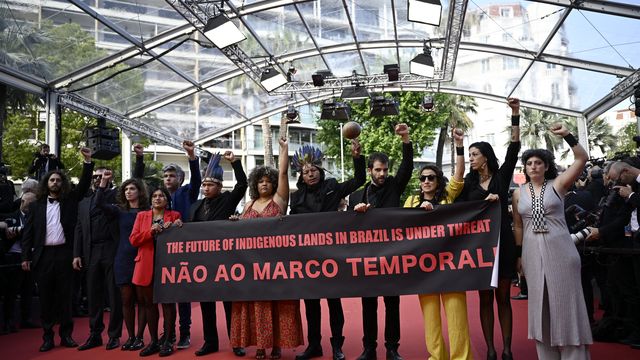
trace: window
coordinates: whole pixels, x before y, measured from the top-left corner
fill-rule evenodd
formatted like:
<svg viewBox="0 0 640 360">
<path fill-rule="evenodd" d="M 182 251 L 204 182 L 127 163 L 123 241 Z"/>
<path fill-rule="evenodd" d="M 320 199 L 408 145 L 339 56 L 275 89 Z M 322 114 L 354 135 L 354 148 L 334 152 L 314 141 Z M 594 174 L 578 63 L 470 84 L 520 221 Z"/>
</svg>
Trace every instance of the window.
<svg viewBox="0 0 640 360">
<path fill-rule="evenodd" d="M 513 9 L 510 7 L 501 7 L 500 10 L 500 16 L 503 17 L 513 17 Z"/>
<path fill-rule="evenodd" d="M 507 70 L 516 69 L 518 68 L 518 58 L 506 57 L 504 58 L 503 59 L 503 70 Z"/>
<path fill-rule="evenodd" d="M 484 87 L 484 92 L 486 93 L 490 93 L 492 92 L 492 88 L 490 84 L 485 84 Z"/>
<path fill-rule="evenodd" d="M 551 100 L 554 102 L 560 99 L 560 91 L 559 84 L 557 83 L 553 83 L 551 89 Z"/>
<path fill-rule="evenodd" d="M 490 70 L 490 59 L 482 59 L 481 64 L 483 73 L 491 71 Z"/>
</svg>

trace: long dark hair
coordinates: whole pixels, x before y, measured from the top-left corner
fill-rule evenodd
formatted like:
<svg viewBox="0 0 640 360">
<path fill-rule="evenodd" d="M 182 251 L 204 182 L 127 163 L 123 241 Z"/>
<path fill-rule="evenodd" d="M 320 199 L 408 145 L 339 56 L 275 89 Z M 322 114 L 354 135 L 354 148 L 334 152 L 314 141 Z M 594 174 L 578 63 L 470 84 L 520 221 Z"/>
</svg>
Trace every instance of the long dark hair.
<svg viewBox="0 0 640 360">
<path fill-rule="evenodd" d="M 499 170 L 499 166 L 497 158 L 493 149 L 491 145 L 487 142 L 482 141 L 480 142 L 476 142 L 469 145 L 469 149 L 474 148 L 478 149 L 483 156 L 487 159 L 487 165 L 492 174 L 494 174 Z M 465 183 L 475 184 L 479 183 L 479 175 L 478 170 L 470 169 L 469 173 L 465 177 Z M 467 188 L 466 184 L 464 188 Z"/>
<path fill-rule="evenodd" d="M 45 174 L 40 181 L 37 191 L 37 199 L 39 200 L 46 199 L 49 194 L 48 181 L 52 175 L 57 174 L 61 177 L 62 182 L 60 191 L 58 195 L 58 200 L 65 200 L 71 191 L 71 185 L 68 178 L 65 173 L 60 170 L 56 169 L 57 170 L 52 170 Z"/>
<path fill-rule="evenodd" d="M 438 184 L 434 196 L 432 203 L 437 204 L 447 197 L 448 195 L 446 188 L 447 182 L 441 169 L 437 165 L 429 163 L 423 166 L 418 173 L 418 176 L 420 176 L 424 170 L 431 170 L 435 172 Z M 423 195 L 420 185 L 419 195 L 421 199 Z"/>
<path fill-rule="evenodd" d="M 548 168 L 545 172 L 544 177 L 547 180 L 554 179 L 558 176 L 558 172 L 557 167 L 555 163 L 555 158 L 553 154 L 549 151 L 545 149 L 531 149 L 524 152 L 522 156 L 522 163 L 524 167 L 524 171 L 526 180 L 528 182 L 530 181 L 530 177 L 526 172 L 526 163 L 530 157 L 536 157 L 541 159 Z"/>
<path fill-rule="evenodd" d="M 133 184 L 137 188 L 138 192 L 138 204 L 141 210 L 147 210 L 150 203 L 150 201 L 147 194 L 147 190 L 144 182 L 140 181 L 139 179 L 131 178 L 122 183 L 118 190 L 117 199 L 119 204 L 121 208 L 128 210 L 130 209 L 129 203 L 126 199 L 125 194 L 125 189 L 128 185 Z M 170 203 L 171 199 L 169 196 L 168 200 Z"/>
<path fill-rule="evenodd" d="M 264 177 L 268 177 L 272 185 L 273 191 L 271 195 L 273 195 L 277 192 L 278 184 L 278 171 L 274 168 L 266 166 L 258 166 L 253 169 L 250 173 L 248 179 L 250 197 L 253 201 L 259 198 L 258 186 L 258 182 Z"/>
</svg>

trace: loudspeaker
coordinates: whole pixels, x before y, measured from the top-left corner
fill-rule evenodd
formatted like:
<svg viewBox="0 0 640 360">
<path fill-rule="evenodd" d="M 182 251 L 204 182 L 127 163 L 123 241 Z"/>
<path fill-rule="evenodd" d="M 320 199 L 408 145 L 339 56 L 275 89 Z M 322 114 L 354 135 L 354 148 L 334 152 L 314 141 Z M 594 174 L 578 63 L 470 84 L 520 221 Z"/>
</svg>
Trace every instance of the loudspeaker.
<svg viewBox="0 0 640 360">
<path fill-rule="evenodd" d="M 119 155 L 121 152 L 119 136 L 119 130 L 110 128 L 98 127 L 86 129 L 87 141 L 86 139 L 87 146 L 92 152 L 92 158 L 103 160 L 110 160 Z"/>
</svg>

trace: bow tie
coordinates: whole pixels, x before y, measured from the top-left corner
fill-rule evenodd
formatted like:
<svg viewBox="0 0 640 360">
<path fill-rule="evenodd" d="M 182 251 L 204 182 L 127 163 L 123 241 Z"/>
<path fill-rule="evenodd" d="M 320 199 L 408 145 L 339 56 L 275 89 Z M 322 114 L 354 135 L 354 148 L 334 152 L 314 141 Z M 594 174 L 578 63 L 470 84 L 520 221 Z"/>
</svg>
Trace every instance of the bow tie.
<svg viewBox="0 0 640 360">
<path fill-rule="evenodd" d="M 49 197 L 48 199 L 49 203 L 53 204 L 54 202 L 58 202 L 58 199 Z"/>
</svg>

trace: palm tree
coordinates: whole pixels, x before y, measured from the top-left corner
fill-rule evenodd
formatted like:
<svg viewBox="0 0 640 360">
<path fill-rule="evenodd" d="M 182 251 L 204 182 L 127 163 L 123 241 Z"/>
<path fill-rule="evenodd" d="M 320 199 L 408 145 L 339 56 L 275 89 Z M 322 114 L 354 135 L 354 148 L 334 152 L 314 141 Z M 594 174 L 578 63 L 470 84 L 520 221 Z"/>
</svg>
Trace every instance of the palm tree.
<svg viewBox="0 0 640 360">
<path fill-rule="evenodd" d="M 543 146 L 552 153 L 561 146 L 562 140 L 552 134 L 549 130 L 551 125 L 558 122 L 563 122 L 559 114 L 528 108 L 523 108 L 521 112 L 520 131 L 521 140 L 525 147 L 532 149 L 539 148 Z M 505 131 L 511 131 L 510 124 Z"/>
<path fill-rule="evenodd" d="M 19 26 L 10 24 L 8 20 L 13 19 L 6 10 L 0 11 L 0 64 L 12 69 L 28 74 L 38 74 L 44 78 L 47 78 L 50 72 L 47 64 L 42 59 L 32 57 L 29 53 L 25 53 L 25 49 L 31 49 L 33 45 L 47 41 L 48 39 L 42 32 L 29 26 L 25 25 Z M 28 95 L 24 92 L 8 87 L 5 83 L 0 83 L 0 163 L 2 160 L 2 141 L 4 129 L 4 124 L 7 117 L 7 111 L 9 108 L 15 111 L 22 109 L 26 106 Z"/>
<path fill-rule="evenodd" d="M 438 138 L 436 157 L 436 165 L 441 168 L 445 141 L 449 139 L 451 143 L 451 164 L 453 164 L 455 155 L 454 143 L 453 142 L 448 135 L 449 131 L 454 128 L 459 128 L 465 131 L 473 127 L 473 123 L 468 114 L 470 113 L 474 114 L 477 113 L 476 108 L 477 104 L 475 98 L 461 95 L 453 95 L 447 94 L 444 99 L 444 101 L 440 101 L 436 106 L 444 107 L 449 115 L 440 129 L 440 134 Z"/>
<path fill-rule="evenodd" d="M 587 121 L 587 142 L 590 149 L 598 148 L 603 156 L 608 152 L 617 147 L 617 140 L 616 136 L 612 134 L 612 127 L 607 123 L 605 119 L 598 117 Z M 579 133 L 577 127 L 577 122 L 575 118 L 571 118 L 567 123 L 568 128 L 572 133 L 577 134 Z M 570 149 L 568 149 L 562 153 L 562 158 L 565 158 L 568 154 Z"/>
</svg>

